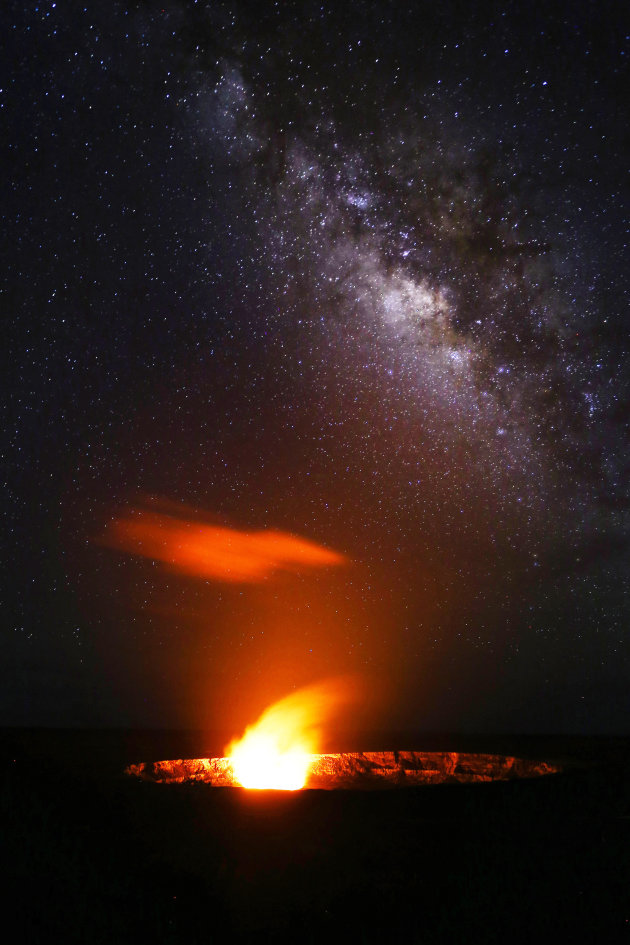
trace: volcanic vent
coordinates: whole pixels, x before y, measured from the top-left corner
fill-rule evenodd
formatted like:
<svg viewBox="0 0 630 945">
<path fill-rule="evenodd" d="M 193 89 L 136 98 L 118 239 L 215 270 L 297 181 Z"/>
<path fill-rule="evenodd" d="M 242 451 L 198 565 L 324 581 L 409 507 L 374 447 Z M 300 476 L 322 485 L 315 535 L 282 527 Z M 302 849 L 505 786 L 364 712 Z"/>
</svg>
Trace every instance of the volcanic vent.
<svg viewBox="0 0 630 945">
<path fill-rule="evenodd" d="M 352 752 L 332 754 L 313 754 L 309 756 L 306 779 L 302 787 L 309 789 L 363 789 L 449 783 L 457 782 L 464 783 L 498 781 L 542 776 L 560 772 L 561 767 L 556 763 L 499 755 L 449 752 L 384 751 L 380 752 Z M 218 787 L 243 786 L 236 776 L 231 757 L 169 760 L 130 765 L 126 770 L 127 774 L 147 780 L 163 783 L 201 782 Z"/>
<path fill-rule="evenodd" d="M 541 776 L 561 771 L 560 766 L 546 761 L 536 761 L 501 755 L 447 752 L 391 751 L 372 752 L 318 753 L 322 728 L 334 712 L 357 697 L 356 687 L 347 679 L 338 678 L 328 680 L 300 689 L 269 707 L 241 738 L 229 744 L 225 757 L 169 760 L 131 765 L 126 771 L 130 775 L 162 783 L 203 782 L 214 786 L 290 790 L 388 787 L 455 782 L 482 782 Z"/>
</svg>

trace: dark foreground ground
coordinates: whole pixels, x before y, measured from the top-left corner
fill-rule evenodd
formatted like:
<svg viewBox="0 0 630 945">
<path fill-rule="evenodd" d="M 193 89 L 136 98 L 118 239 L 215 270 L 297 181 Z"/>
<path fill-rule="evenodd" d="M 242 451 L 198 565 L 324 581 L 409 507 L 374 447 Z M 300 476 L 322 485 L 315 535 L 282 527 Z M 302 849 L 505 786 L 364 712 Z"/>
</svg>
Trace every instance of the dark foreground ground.
<svg viewBox="0 0 630 945">
<path fill-rule="evenodd" d="M 310 942 L 557 942 L 630 943 L 630 740 L 418 737 L 413 745 L 384 744 L 370 747 L 497 752 L 544 758 L 570 757 L 581 762 L 558 776 L 521 782 L 439 786 L 380 791 L 311 791 L 283 794 L 214 788 L 201 784 L 163 785 L 135 781 L 120 773 L 128 762 L 211 754 L 207 739 L 195 734 L 31 732 L 3 731 L 1 803 L 4 894 L 3 927 L 19 930 L 10 940 L 22 943 L 117 943 Z"/>
</svg>

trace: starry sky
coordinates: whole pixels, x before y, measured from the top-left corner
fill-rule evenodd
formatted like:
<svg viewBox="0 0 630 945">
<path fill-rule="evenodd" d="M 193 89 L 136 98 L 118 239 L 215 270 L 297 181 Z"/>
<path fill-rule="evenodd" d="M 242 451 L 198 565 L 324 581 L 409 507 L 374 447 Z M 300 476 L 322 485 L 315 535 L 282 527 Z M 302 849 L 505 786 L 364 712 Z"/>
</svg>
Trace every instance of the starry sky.
<svg viewBox="0 0 630 945">
<path fill-rule="evenodd" d="M 42 1 L 1 6 L 5 53 L 1 79 L 3 406 L 3 724 L 239 728 L 293 688 L 342 672 L 362 678 L 366 693 L 356 724 L 396 731 L 627 732 L 630 725 L 628 623 L 630 348 L 628 308 L 627 71 L 629 25 L 623 3 L 440 3 L 58 3 Z M 343 559 L 344 567 L 296 568 L 241 582 L 169 569 L 163 561 L 103 542 L 104 531 L 132 511 L 249 535 L 265 529 L 298 537 Z"/>
</svg>

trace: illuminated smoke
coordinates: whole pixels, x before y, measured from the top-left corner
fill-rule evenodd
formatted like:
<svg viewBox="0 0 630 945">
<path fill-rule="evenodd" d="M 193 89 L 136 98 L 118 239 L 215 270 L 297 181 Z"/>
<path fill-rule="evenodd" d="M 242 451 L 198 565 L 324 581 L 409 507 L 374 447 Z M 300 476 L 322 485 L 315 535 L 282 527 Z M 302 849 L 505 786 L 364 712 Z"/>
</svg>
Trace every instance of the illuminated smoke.
<svg viewBox="0 0 630 945">
<path fill-rule="evenodd" d="M 236 782 L 245 787 L 262 789 L 269 788 L 295 790 L 304 786 L 315 754 L 319 751 L 324 727 L 343 707 L 358 700 L 359 691 L 356 681 L 347 677 L 328 679 L 300 689 L 266 709 L 256 723 L 246 729 L 242 739 L 233 741 L 226 749 L 226 755 L 230 758 Z"/>
<path fill-rule="evenodd" d="M 102 538 L 105 544 L 127 552 L 160 561 L 174 569 L 200 578 L 233 583 L 259 583 L 282 571 L 293 573 L 308 569 L 342 565 L 348 561 L 343 555 L 306 539 L 282 531 L 266 530 L 247 532 L 223 526 L 212 525 L 157 512 L 136 510 L 111 522 Z"/>
</svg>

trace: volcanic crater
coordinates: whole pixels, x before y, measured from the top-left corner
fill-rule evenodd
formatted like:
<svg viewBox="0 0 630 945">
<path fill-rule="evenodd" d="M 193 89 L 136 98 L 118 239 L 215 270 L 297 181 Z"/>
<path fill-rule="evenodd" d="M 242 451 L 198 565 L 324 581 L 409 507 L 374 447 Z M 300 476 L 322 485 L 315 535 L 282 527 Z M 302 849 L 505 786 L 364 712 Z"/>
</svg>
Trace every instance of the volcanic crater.
<svg viewBox="0 0 630 945">
<path fill-rule="evenodd" d="M 538 777 L 560 773 L 564 768 L 559 762 L 528 759 L 506 755 L 431 751 L 382 751 L 378 752 L 349 752 L 312 755 L 304 788 L 322 790 L 392 788 L 433 784 L 489 782 Z M 240 787 L 230 757 L 168 760 L 133 764 L 125 769 L 126 774 L 148 781 L 172 784 L 188 782 L 200 782 L 217 787 Z"/>
</svg>

